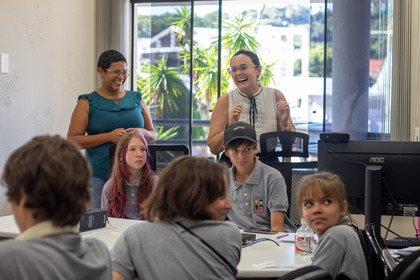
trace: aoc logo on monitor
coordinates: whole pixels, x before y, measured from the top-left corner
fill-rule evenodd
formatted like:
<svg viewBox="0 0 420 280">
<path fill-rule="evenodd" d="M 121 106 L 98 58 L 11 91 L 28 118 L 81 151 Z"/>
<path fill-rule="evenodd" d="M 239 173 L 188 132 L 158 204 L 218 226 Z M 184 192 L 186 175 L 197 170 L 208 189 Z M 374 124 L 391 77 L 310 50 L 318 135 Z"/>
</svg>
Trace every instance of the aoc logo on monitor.
<svg viewBox="0 0 420 280">
<path fill-rule="evenodd" d="M 371 157 L 369 161 L 369 163 L 384 163 L 385 161 L 384 157 Z"/>
</svg>

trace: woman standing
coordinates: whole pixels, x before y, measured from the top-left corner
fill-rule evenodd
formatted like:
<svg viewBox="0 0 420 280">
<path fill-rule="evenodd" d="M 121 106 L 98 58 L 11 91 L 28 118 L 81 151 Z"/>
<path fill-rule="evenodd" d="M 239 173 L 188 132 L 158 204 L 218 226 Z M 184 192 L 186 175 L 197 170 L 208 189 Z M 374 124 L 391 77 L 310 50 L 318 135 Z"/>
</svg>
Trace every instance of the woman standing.
<svg viewBox="0 0 420 280">
<path fill-rule="evenodd" d="M 73 141 L 80 145 L 82 149 L 86 149 L 86 155 L 92 167 L 93 174 L 91 180 L 93 190 L 92 200 L 88 207 L 95 208 L 100 208 L 101 197 L 102 189 L 109 176 L 108 172 L 109 146 L 113 143 L 117 143 L 121 136 L 127 132 L 136 131 L 142 135 L 150 143 L 154 143 L 156 139 L 156 134 L 151 117 L 146 105 L 139 92 L 123 90 L 123 86 L 130 74 L 125 57 L 120 53 L 114 50 L 108 50 L 101 54 L 98 60 L 97 69 L 102 81 L 101 86 L 95 91 L 89 94 L 83 94 L 78 97 L 78 102 L 73 112 L 67 136 L 68 139 Z"/>
<path fill-rule="evenodd" d="M 210 126 L 207 143 L 212 153 L 217 154 L 223 151 L 224 128 L 228 125 L 241 121 L 251 124 L 256 130 L 258 144 L 261 133 L 284 130 L 295 130 L 295 127 L 290 116 L 290 108 L 283 94 L 278 90 L 260 85 L 259 80 L 262 69 L 258 56 L 253 52 L 245 50 L 240 50 L 234 54 L 230 62 L 230 66 L 228 70 L 237 88 L 221 96 L 217 102 L 211 117 Z"/>
</svg>

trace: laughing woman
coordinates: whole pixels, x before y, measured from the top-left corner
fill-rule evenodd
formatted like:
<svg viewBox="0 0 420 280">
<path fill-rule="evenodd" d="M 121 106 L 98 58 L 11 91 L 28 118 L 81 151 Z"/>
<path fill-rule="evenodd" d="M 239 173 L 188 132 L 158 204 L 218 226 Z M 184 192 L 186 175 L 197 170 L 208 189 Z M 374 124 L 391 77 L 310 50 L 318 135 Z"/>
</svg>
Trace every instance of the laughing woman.
<svg viewBox="0 0 420 280">
<path fill-rule="evenodd" d="M 261 74 L 262 70 L 258 56 L 253 52 L 246 50 L 240 50 L 234 54 L 230 62 L 230 66 L 228 70 L 236 86 L 236 88 L 220 97 L 217 102 L 211 117 L 210 126 L 207 143 L 212 153 L 217 154 L 223 151 L 224 128 L 228 125 L 241 121 L 251 124 L 256 130 L 258 144 L 260 135 L 267 132 L 286 130 L 295 130 L 295 127 L 290 116 L 290 108 L 283 94 L 278 90 L 260 85 L 259 78 Z"/>
<path fill-rule="evenodd" d="M 78 97 L 78 102 L 73 112 L 70 125 L 67 134 L 67 138 L 78 144 L 82 149 L 86 149 L 85 153 L 92 167 L 93 174 L 91 179 L 92 193 L 93 191 L 92 199 L 89 205 L 90 208 L 100 208 L 101 204 L 101 195 L 103 187 L 109 176 L 108 172 L 109 160 L 109 146 L 113 143 L 117 143 L 121 136 L 128 132 L 135 131 L 139 133 L 146 139 L 149 144 L 155 142 L 156 138 L 156 134 L 149 111 L 139 92 L 123 90 L 123 86 L 130 74 L 125 57 L 120 53 L 114 50 L 108 50 L 101 54 L 98 60 L 97 71 L 101 78 L 102 82 L 100 87 L 95 91 L 89 94 L 83 94 Z"/>
</svg>

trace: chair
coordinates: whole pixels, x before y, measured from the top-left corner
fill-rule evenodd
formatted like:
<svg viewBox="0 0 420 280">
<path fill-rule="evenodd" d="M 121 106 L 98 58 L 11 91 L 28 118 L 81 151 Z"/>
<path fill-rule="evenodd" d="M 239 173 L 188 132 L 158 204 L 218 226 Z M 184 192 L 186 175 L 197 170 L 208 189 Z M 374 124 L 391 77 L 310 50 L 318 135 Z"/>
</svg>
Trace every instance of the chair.
<svg viewBox="0 0 420 280">
<path fill-rule="evenodd" d="M 410 280 L 419 279 L 420 273 L 420 250 L 417 250 L 404 258 L 398 265 L 394 268 L 386 279 L 387 280 Z"/>
<path fill-rule="evenodd" d="M 276 279 L 277 280 L 333 280 L 333 278 L 331 274 L 327 271 L 317 266 L 306 266 L 292 271 L 281 277 Z"/>
<path fill-rule="evenodd" d="M 294 168 L 296 172 L 299 168 L 299 177 L 304 176 L 306 174 L 314 173 L 317 166 L 317 161 L 309 162 L 305 161 L 309 156 L 309 135 L 304 133 L 292 131 L 277 131 L 273 132 L 264 133 L 260 135 L 260 153 L 257 154 L 261 162 L 274 168 L 280 171 L 284 178 L 287 188 L 287 193 L 289 204 L 289 208 L 286 214 L 294 224 L 300 223 L 300 218 L 298 214 L 295 210 L 296 209 L 292 194 L 297 193 L 291 188 L 298 183 L 296 180 L 292 180 L 293 170 Z M 290 162 L 290 157 L 298 157 L 305 160 L 301 162 Z M 279 156 L 284 160 L 279 162 Z"/>
<path fill-rule="evenodd" d="M 148 146 L 151 157 L 152 158 L 151 163 L 151 168 L 159 174 L 174 158 L 181 156 L 190 154 L 190 150 L 188 146 L 183 144 L 175 144 L 171 145 L 165 144 L 152 144 Z"/>
<path fill-rule="evenodd" d="M 183 144 L 176 144 L 172 145 L 164 144 L 149 144 L 148 147 L 151 158 L 150 164 L 153 171 L 159 173 L 175 158 L 179 156 L 186 155 L 190 155 L 190 150 L 188 146 Z M 111 144 L 109 148 L 109 176 L 112 170 L 116 148 L 116 144 Z"/>
<path fill-rule="evenodd" d="M 286 157 L 295 157 L 308 158 L 309 156 L 308 150 L 309 144 L 309 135 L 304 133 L 292 131 L 278 131 L 272 132 L 264 133 L 260 135 L 260 149 L 261 151 L 258 155 L 261 160 L 271 160 L 278 161 L 278 157 L 282 157 L 283 159 Z"/>
</svg>

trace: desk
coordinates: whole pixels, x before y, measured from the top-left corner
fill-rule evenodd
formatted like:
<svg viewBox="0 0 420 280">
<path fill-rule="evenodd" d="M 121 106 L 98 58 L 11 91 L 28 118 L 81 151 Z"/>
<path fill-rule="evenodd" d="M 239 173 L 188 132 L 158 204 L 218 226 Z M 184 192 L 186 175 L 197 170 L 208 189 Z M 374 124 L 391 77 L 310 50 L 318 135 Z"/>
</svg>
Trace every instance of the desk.
<svg viewBox="0 0 420 280">
<path fill-rule="evenodd" d="M 297 268 L 310 265 L 312 261 L 312 255 L 295 255 L 294 243 L 281 242 L 275 238 L 283 233 L 273 235 L 257 234 L 256 238 L 269 238 L 277 241 L 281 245 L 279 246 L 270 241 L 261 242 L 242 249 L 241 258 L 238 268 L 238 273 L 237 278 L 244 279 L 244 278 L 279 277 Z M 280 267 L 261 268 L 254 266 L 269 262 L 272 262 L 279 263 Z M 294 235 L 290 233 L 292 240 Z"/>
<path fill-rule="evenodd" d="M 109 250 L 111 249 L 119 237 L 126 229 L 132 225 L 144 221 L 127 219 L 112 218 L 108 218 L 109 222 L 106 227 L 80 233 L 83 238 L 96 238 L 100 240 L 105 243 Z M 13 215 L 6 216 L 0 217 L 0 240 L 8 238 L 14 238 L 19 235 L 20 231 L 14 219 Z"/>
<path fill-rule="evenodd" d="M 280 242 L 275 238 L 283 233 L 273 235 L 261 234 L 256 235 L 257 238 L 269 238 L 278 241 L 280 246 L 270 241 L 264 241 L 242 249 L 241 258 L 238 268 L 238 273 L 237 278 L 250 278 L 273 277 L 278 277 L 285 274 L 290 271 L 303 266 L 311 264 L 311 256 L 305 256 L 295 255 L 294 243 Z M 137 220 L 112 218 L 108 218 L 110 223 L 105 228 L 97 229 L 81 233 L 82 238 L 96 238 L 104 242 L 110 250 L 113 246 L 122 233 L 129 227 L 134 224 L 144 222 Z M 0 239 L 5 238 L 14 238 L 20 233 L 19 229 L 15 222 L 13 215 L 0 217 Z M 275 262 L 281 264 L 281 267 L 267 268 L 259 268 L 254 266 L 268 262 Z"/>
</svg>

